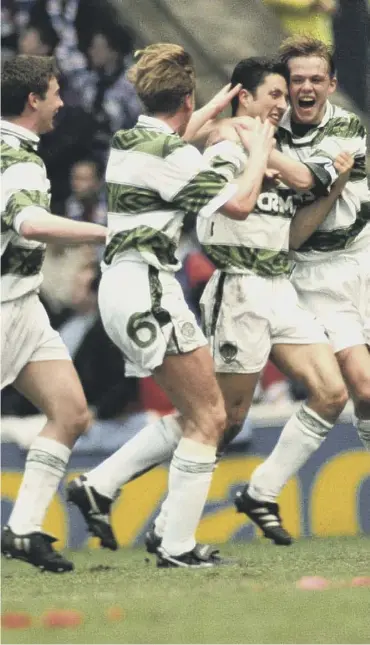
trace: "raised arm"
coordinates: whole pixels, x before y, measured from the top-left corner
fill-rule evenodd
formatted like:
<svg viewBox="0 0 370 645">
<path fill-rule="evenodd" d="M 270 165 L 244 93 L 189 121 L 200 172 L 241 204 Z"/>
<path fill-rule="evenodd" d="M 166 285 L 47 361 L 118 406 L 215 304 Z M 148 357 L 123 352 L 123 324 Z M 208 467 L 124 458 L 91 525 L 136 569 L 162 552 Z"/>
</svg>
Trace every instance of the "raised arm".
<svg viewBox="0 0 370 645">
<path fill-rule="evenodd" d="M 258 117 L 255 120 L 255 128 L 249 132 L 237 125 L 235 127 L 240 137 L 241 142 L 249 154 L 249 158 L 242 175 L 235 182 L 237 185 L 237 191 L 231 200 L 226 202 L 220 210 L 222 214 L 232 219 L 241 220 L 245 220 L 254 207 L 261 191 L 261 186 L 267 167 L 269 156 L 274 145 L 274 128 L 267 120 L 263 125 Z"/>
<path fill-rule="evenodd" d="M 297 190 L 308 190 L 314 187 L 316 182 L 315 176 L 309 166 L 299 161 L 290 158 L 272 147 L 268 161 L 268 167 L 278 172 L 283 182 L 288 186 Z M 235 138 L 235 129 L 250 131 L 251 127 L 251 123 L 255 120 L 245 116 L 243 117 L 233 117 L 222 121 L 219 127 L 225 126 L 230 128 L 230 140 L 232 137 L 232 131 L 234 131 L 234 140 Z M 215 124 L 212 125 L 217 130 Z"/>
<path fill-rule="evenodd" d="M 303 243 L 308 239 L 323 222 L 327 216 L 342 192 L 350 176 L 350 173 L 354 163 L 354 158 L 346 152 L 342 152 L 336 158 L 334 164 L 339 176 L 328 196 L 319 198 L 309 205 L 298 209 L 291 223 L 290 230 L 289 247 L 294 250 L 298 250 Z"/>
<path fill-rule="evenodd" d="M 192 143 L 205 141 L 215 125 L 214 119 L 229 105 L 233 97 L 237 95 L 241 88 L 240 83 L 231 89 L 231 84 L 227 84 L 217 93 L 213 96 L 211 100 L 202 107 L 194 112 L 188 124 L 185 132 L 183 136 L 184 140 Z"/>
</svg>

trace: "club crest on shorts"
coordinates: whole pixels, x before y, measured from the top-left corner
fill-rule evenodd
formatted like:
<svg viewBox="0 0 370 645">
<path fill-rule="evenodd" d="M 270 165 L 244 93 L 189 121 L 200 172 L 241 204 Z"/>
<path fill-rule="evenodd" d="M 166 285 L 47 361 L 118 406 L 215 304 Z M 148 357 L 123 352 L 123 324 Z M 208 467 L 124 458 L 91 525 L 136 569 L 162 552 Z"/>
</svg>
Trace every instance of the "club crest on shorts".
<svg viewBox="0 0 370 645">
<path fill-rule="evenodd" d="M 231 363 L 235 358 L 237 354 L 238 350 L 236 344 L 229 342 L 224 342 L 219 345 L 219 352 L 222 358 L 225 363 Z"/>
<path fill-rule="evenodd" d="M 196 331 L 196 329 L 194 325 L 190 322 L 186 322 L 181 325 L 181 332 L 184 337 L 189 339 L 194 338 Z"/>
</svg>

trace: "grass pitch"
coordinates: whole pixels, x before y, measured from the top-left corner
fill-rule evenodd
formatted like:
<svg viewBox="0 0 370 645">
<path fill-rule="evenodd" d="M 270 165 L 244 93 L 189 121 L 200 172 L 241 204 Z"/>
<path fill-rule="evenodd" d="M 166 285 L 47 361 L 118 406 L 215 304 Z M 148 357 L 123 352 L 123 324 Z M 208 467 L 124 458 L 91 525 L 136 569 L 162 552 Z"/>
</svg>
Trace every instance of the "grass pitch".
<svg viewBox="0 0 370 645">
<path fill-rule="evenodd" d="M 203 571 L 171 570 L 157 570 L 153 561 L 145 562 L 146 554 L 140 549 L 122 549 L 115 553 L 94 550 L 69 553 L 76 566 L 75 573 L 61 575 L 43 574 L 22 562 L 2 560 L 2 612 L 28 612 L 34 618 L 30 628 L 2 630 L 2 643 L 275 643 L 370 643 L 370 587 L 352 587 L 351 580 L 357 576 L 370 576 L 370 540 L 367 536 L 350 538 L 302 539 L 289 548 L 276 547 L 260 539 L 250 543 L 223 545 L 222 554 L 236 556 L 238 565 Z M 73 628 L 46 628 L 42 626 L 42 615 L 50 609 L 74 609 L 83 613 L 83 624 Z M 296 582 L 303 576 L 322 576 L 332 581 L 330 588 L 319 591 L 304 591 L 296 588 Z M 118 620 L 109 619 L 107 613 L 112 608 L 122 608 L 123 616 Z"/>
</svg>

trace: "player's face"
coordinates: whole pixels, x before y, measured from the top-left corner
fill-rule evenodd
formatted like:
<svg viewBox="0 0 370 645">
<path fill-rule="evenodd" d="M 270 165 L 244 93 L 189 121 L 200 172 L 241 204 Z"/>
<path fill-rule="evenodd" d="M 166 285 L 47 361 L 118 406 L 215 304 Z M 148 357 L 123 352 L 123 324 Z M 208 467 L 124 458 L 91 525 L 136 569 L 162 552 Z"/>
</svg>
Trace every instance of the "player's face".
<svg viewBox="0 0 370 645">
<path fill-rule="evenodd" d="M 267 120 L 277 127 L 283 115 L 287 108 L 288 92 L 287 84 L 283 76 L 276 74 L 269 74 L 264 80 L 262 84 L 257 87 L 253 99 L 250 94 L 246 106 L 248 116 L 255 117 L 259 116 L 263 122 Z"/>
<path fill-rule="evenodd" d="M 37 112 L 37 119 L 38 133 L 43 134 L 52 130 L 54 126 L 54 120 L 59 110 L 63 105 L 63 102 L 60 96 L 60 92 L 59 83 L 55 77 L 50 80 L 48 89 L 44 98 L 37 97 L 37 95 L 33 95 L 33 105 Z"/>
<path fill-rule="evenodd" d="M 288 64 L 290 73 L 290 79 L 289 90 L 292 109 L 293 120 L 299 123 L 308 124 L 319 124 L 323 119 L 325 112 L 327 98 L 336 90 L 336 79 L 330 77 L 328 63 L 325 59 L 315 56 L 308 57 L 299 57 L 291 59 Z"/>
</svg>

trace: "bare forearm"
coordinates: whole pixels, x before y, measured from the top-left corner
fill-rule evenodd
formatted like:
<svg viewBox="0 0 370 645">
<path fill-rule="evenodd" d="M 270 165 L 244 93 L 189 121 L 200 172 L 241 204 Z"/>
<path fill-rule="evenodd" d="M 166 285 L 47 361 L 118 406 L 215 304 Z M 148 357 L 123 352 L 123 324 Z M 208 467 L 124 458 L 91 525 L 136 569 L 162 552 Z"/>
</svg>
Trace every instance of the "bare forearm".
<svg viewBox="0 0 370 645">
<path fill-rule="evenodd" d="M 194 112 L 188 124 L 185 132 L 182 138 L 186 141 L 191 142 L 197 142 L 203 140 L 205 141 L 212 130 L 215 126 L 211 111 L 206 105 L 204 107 Z"/>
<path fill-rule="evenodd" d="M 300 208 L 291 222 L 290 231 L 289 245 L 291 249 L 296 250 L 310 237 L 323 222 L 331 210 L 342 191 L 343 187 L 339 185 L 334 186 L 330 193 L 327 197 L 322 197 L 311 204 L 307 206 Z"/>
<path fill-rule="evenodd" d="M 314 186 L 314 179 L 313 175 L 307 166 L 301 162 L 291 159 L 279 151 L 274 149 L 270 154 L 268 166 L 279 172 L 284 183 L 290 187 L 299 190 L 308 190 Z"/>
<path fill-rule="evenodd" d="M 261 187 L 267 165 L 267 156 L 259 151 L 251 154 L 243 174 L 237 179 L 238 190 L 234 197 L 225 204 L 221 210 L 223 214 L 232 219 L 242 220 L 246 219 L 255 206 L 256 202 L 261 191 Z"/>
<path fill-rule="evenodd" d="M 31 239 L 37 241 L 47 243 L 75 244 L 88 243 L 96 243 L 98 244 L 105 243 L 107 232 L 106 227 L 96 224 L 84 222 L 78 222 L 54 215 L 46 215 L 45 218 L 32 219 L 26 220 L 20 225 L 20 234 L 27 239 Z"/>
</svg>

